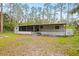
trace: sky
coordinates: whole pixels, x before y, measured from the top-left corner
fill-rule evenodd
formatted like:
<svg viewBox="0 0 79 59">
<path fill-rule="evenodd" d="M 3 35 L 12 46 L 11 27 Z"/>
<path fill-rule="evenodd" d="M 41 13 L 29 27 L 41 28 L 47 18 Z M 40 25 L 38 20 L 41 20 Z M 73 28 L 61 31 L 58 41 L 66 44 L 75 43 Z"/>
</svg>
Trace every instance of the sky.
<svg viewBox="0 0 79 59">
<path fill-rule="evenodd" d="M 44 4 L 42 3 L 28 3 L 28 4 L 31 9 L 32 6 L 36 7 L 40 6 L 38 7 L 43 7 Z"/>
</svg>

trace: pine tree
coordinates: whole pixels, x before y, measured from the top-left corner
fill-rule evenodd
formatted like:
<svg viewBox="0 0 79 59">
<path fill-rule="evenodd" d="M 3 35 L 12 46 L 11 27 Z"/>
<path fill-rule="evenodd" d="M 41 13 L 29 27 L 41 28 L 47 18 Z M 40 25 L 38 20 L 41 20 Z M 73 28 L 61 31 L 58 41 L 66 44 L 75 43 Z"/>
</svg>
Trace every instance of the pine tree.
<svg viewBox="0 0 79 59">
<path fill-rule="evenodd" d="M 3 4 L 1 2 L 0 7 L 1 11 L 0 14 L 0 32 L 3 32 L 3 11 L 2 13 L 3 9 Z"/>
</svg>

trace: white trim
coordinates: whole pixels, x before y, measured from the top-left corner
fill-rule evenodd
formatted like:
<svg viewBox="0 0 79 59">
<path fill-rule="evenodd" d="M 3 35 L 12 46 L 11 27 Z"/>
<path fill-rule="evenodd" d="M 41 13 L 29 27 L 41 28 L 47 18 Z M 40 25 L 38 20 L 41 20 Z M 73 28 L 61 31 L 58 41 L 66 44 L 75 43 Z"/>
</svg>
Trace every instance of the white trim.
<svg viewBox="0 0 79 59">
<path fill-rule="evenodd" d="M 32 32 L 22 31 L 19 31 L 15 33 L 19 34 L 32 34 Z"/>
</svg>

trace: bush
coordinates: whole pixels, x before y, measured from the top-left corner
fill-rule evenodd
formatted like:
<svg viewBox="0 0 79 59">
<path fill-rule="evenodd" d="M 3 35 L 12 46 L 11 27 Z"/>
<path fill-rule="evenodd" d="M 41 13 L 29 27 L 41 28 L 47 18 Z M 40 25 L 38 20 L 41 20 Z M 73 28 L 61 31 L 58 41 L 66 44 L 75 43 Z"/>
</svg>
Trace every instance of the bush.
<svg viewBox="0 0 79 59">
<path fill-rule="evenodd" d="M 8 17 L 8 14 L 4 14 L 3 17 L 4 15 L 3 23 L 4 25 L 3 26 L 4 32 L 9 31 L 13 31 L 15 26 L 16 26 L 16 22 L 13 18 L 11 22 L 9 15 Z"/>
</svg>

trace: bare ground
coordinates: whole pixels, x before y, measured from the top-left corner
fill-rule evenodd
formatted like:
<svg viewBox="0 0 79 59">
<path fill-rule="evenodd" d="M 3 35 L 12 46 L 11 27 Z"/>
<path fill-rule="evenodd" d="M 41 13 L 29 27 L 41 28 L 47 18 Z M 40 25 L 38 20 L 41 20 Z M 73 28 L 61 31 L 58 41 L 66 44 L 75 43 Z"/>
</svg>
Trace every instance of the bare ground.
<svg viewBox="0 0 79 59">
<path fill-rule="evenodd" d="M 59 45 L 60 44 L 55 43 L 56 37 L 51 38 L 53 37 L 39 36 L 22 36 L 24 37 L 19 37 L 15 39 L 18 41 L 14 42 L 9 43 L 9 46 L 4 47 L 0 47 L 0 55 L 5 56 L 63 56 L 64 54 L 63 50 L 62 52 L 63 46 Z M 32 39 L 32 42 L 26 42 L 27 39 L 28 41 L 28 39 Z M 16 46 L 14 45 L 18 42 L 22 45 L 20 45 Z M 23 41 L 24 39 L 25 41 Z M 51 40 L 48 40 L 49 39 Z"/>
</svg>

